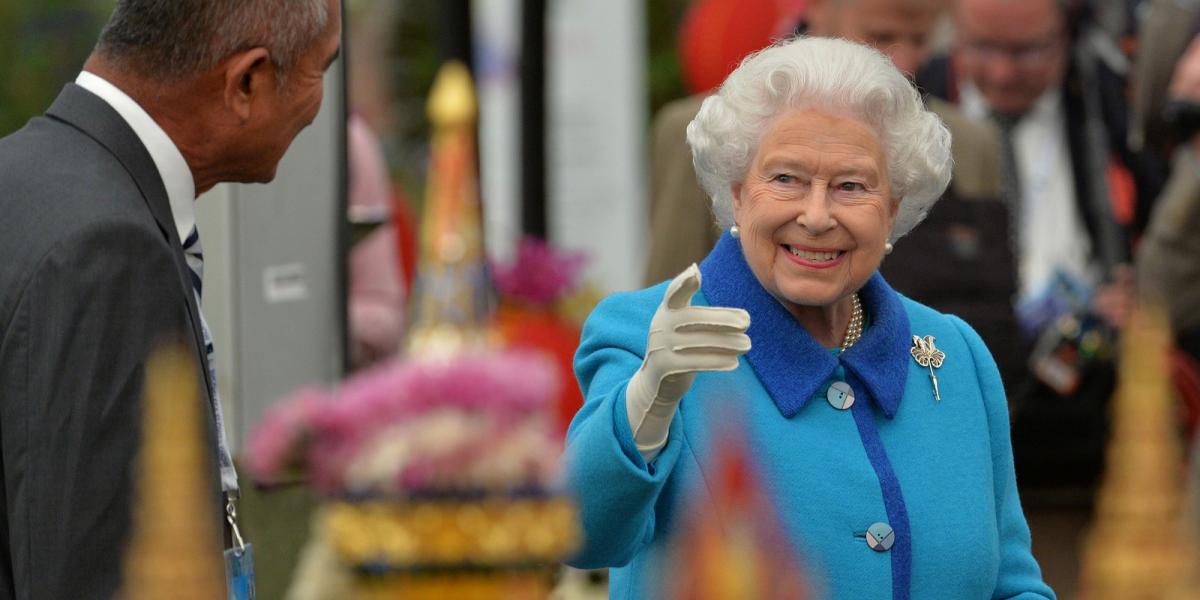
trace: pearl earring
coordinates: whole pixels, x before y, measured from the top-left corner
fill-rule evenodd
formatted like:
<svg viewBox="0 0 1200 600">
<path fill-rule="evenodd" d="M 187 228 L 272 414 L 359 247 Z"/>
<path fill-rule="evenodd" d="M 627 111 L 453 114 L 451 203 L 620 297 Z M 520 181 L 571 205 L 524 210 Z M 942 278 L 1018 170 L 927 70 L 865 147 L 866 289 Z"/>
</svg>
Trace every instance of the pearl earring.
<svg viewBox="0 0 1200 600">
<path fill-rule="evenodd" d="M 734 238 L 740 238 L 740 229 L 736 224 L 730 227 L 730 235 Z"/>
<path fill-rule="evenodd" d="M 884 247 L 884 251 L 885 255 L 887 254 L 891 254 L 894 249 L 894 245 L 890 242 L 886 242 Z"/>
</svg>

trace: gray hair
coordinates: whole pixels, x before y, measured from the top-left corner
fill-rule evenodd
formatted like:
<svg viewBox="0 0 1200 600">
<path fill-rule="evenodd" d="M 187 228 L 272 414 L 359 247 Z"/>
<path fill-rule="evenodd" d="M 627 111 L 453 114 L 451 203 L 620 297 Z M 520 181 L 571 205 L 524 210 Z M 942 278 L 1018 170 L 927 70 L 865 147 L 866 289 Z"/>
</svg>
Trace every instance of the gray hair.
<svg viewBox="0 0 1200 600">
<path fill-rule="evenodd" d="M 733 224 L 733 200 L 731 186 L 745 177 L 762 135 L 775 119 L 790 111 L 812 108 L 854 116 L 873 128 L 882 142 L 893 196 L 902 200 L 889 240 L 894 241 L 915 227 L 947 188 L 951 175 L 950 133 L 938 117 L 926 109 L 916 88 L 883 54 L 867 46 L 839 39 L 799 37 L 778 43 L 746 58 L 722 85 L 718 92 L 705 100 L 696 118 L 688 125 L 687 136 L 699 180 L 712 200 L 714 214 L 723 229 Z"/>
<path fill-rule="evenodd" d="M 213 67 L 235 53 L 256 47 L 267 48 L 281 82 L 304 52 L 315 43 L 327 26 L 329 19 L 327 0 L 119 0 L 112 15 L 100 36 L 96 50 L 110 60 L 138 70 L 141 75 L 169 81 L 176 81 L 195 76 Z"/>
</svg>

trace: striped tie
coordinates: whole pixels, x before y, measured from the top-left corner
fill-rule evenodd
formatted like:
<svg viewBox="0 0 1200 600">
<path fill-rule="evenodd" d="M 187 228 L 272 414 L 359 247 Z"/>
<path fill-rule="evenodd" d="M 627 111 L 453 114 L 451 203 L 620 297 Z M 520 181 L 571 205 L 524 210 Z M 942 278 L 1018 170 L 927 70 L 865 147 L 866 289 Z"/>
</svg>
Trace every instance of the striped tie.
<svg viewBox="0 0 1200 600">
<path fill-rule="evenodd" d="M 233 463 L 227 440 L 217 385 L 214 345 L 210 331 L 202 311 L 199 311 L 207 362 L 209 381 L 212 391 L 211 404 L 217 431 L 219 457 L 222 485 L 224 492 L 234 491 L 238 489 L 237 475 Z M 197 228 L 193 226 L 183 246 L 198 311 L 201 304 L 203 281 L 203 252 Z"/>
<path fill-rule="evenodd" d="M 1020 256 L 1022 245 L 1024 207 L 1020 168 L 1016 150 L 1015 130 L 1020 121 L 1021 116 L 993 112 L 992 118 L 1000 133 L 1001 151 L 1001 190 L 1009 210 L 1009 241 L 1014 256 Z"/>
</svg>

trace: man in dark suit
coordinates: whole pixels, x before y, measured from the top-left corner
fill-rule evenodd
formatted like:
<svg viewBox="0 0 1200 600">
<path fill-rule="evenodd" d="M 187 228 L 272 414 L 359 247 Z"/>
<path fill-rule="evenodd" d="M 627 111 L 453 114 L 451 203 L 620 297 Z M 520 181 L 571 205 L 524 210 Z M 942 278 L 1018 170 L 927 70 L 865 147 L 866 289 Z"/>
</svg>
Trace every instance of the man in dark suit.
<svg viewBox="0 0 1200 600">
<path fill-rule="evenodd" d="M 0 599 L 111 598 L 119 587 L 123 550 L 131 522 L 133 461 L 140 445 L 140 401 L 146 356 L 162 340 L 185 341 L 206 375 L 197 378 L 213 448 L 213 499 L 237 489 L 236 477 L 223 438 L 206 324 L 199 309 L 203 261 L 191 207 L 195 197 L 223 181 L 268 182 L 295 135 L 313 120 L 321 105 L 324 73 L 339 52 L 341 26 L 339 0 L 120 0 L 76 83 L 68 84 L 47 112 L 0 142 L 0 471 L 4 483 L 0 490 Z"/>
<path fill-rule="evenodd" d="M 1111 339 L 1124 322 L 1132 303 L 1130 233 L 1137 229 L 1139 204 L 1144 208 L 1162 182 L 1154 161 L 1127 148 L 1126 59 L 1115 42 L 1091 22 L 1084 3 L 1055 0 L 956 0 L 954 7 L 955 39 L 949 55 L 934 59 L 918 74 L 917 82 L 925 91 L 959 105 L 968 117 L 991 122 L 1000 128 L 1004 187 L 1010 202 L 1013 248 L 1018 268 L 1016 312 L 1026 343 L 1029 369 L 1009 386 L 1018 477 L 1026 493 L 1036 488 L 1057 499 L 1065 493 L 1085 500 L 1101 469 L 1107 432 L 1107 404 L 1115 386 Z"/>
</svg>

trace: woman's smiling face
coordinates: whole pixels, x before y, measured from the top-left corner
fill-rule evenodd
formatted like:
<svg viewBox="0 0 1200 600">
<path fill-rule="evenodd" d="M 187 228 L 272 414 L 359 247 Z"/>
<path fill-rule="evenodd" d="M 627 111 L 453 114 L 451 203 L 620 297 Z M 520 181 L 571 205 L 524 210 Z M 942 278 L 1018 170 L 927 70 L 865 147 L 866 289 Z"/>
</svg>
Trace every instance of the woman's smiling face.
<svg viewBox="0 0 1200 600">
<path fill-rule="evenodd" d="M 767 128 L 742 182 L 732 186 L 735 221 L 740 230 L 740 241 L 748 264 L 763 287 L 795 314 L 807 307 L 829 307 L 861 288 L 880 265 L 899 204 L 893 199 L 881 139 L 870 126 L 854 118 L 806 108 L 783 115 Z"/>
</svg>

